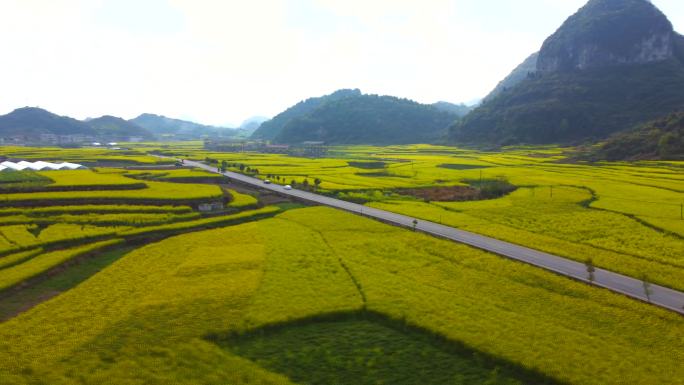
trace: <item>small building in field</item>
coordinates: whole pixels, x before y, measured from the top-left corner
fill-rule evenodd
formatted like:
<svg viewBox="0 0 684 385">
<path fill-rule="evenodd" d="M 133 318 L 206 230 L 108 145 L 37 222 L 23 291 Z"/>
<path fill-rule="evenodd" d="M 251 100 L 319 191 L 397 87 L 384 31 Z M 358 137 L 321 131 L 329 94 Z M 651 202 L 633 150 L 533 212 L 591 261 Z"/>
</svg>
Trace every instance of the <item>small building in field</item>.
<svg viewBox="0 0 684 385">
<path fill-rule="evenodd" d="M 224 208 L 224 204 L 221 202 L 212 202 L 208 203 L 203 203 L 199 204 L 198 209 L 201 212 L 214 212 L 222 210 Z"/>
</svg>

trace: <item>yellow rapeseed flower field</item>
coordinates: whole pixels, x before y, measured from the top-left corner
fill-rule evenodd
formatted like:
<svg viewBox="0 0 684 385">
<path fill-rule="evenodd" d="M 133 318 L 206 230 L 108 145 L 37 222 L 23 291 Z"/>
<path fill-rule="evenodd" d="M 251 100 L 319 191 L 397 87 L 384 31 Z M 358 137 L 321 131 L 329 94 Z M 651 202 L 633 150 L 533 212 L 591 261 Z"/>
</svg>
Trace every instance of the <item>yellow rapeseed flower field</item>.
<svg viewBox="0 0 684 385">
<path fill-rule="evenodd" d="M 294 321 L 314 315 L 368 309 L 431 331 L 481 352 L 572 384 L 684 384 L 684 325 L 680 316 L 603 290 L 461 245 L 390 226 L 328 208 L 290 210 L 271 219 L 178 236 L 133 251 L 77 287 L 0 325 L 0 383 L 25 384 L 40 382 L 55 384 L 143 383 L 148 384 L 186 383 L 289 384 L 288 379 L 207 340 L 209 334 L 254 330 L 274 323 Z"/>
<path fill-rule="evenodd" d="M 200 160 L 208 158 L 227 162 L 231 171 L 241 171 L 241 167 L 259 170 L 260 177 L 269 176 L 277 183 L 284 184 L 320 181 L 319 192 L 420 218 L 436 221 L 582 261 L 591 257 L 598 266 L 637 277 L 646 275 L 655 282 L 684 290 L 682 277 L 684 262 L 684 162 L 611 162 L 593 163 L 570 161 L 566 154 L 570 149 L 547 147 L 515 147 L 493 152 L 425 145 L 377 147 L 369 146 L 330 147 L 326 157 L 313 159 L 274 154 L 206 152 L 199 145 L 182 147 L 176 150 L 170 145 L 164 150 L 170 153 L 183 151 L 184 155 Z M 471 185 L 477 188 L 479 179 L 505 179 L 519 189 L 510 196 L 485 201 L 459 202 L 429 202 L 396 194 L 399 189 Z"/>
</svg>

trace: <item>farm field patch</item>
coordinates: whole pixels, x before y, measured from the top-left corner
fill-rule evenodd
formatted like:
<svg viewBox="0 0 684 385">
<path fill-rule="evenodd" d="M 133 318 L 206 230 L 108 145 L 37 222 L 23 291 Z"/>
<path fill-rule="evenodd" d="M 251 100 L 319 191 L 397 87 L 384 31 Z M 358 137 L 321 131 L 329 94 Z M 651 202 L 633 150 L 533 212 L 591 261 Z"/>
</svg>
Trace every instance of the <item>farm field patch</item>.
<svg viewBox="0 0 684 385">
<path fill-rule="evenodd" d="M 377 314 L 362 313 L 341 314 L 332 319 L 309 319 L 255 331 L 249 334 L 218 341 L 220 345 L 240 356 L 253 360 L 263 367 L 286 375 L 297 383 L 316 385 L 338 384 L 343 385 L 369 385 L 381 383 L 400 384 L 473 384 L 477 383 L 514 385 L 526 383 L 551 384 L 556 382 L 531 371 L 525 371 L 513 366 L 500 366 L 490 357 L 483 357 L 482 353 L 442 340 L 426 331 L 407 326 Z"/>
<path fill-rule="evenodd" d="M 0 205 L 11 206 L 42 201 L 50 201 L 58 203 L 71 202 L 78 203 L 85 200 L 94 201 L 102 201 L 103 203 L 120 202 L 126 203 L 155 201 L 163 204 L 167 203 L 198 200 L 215 199 L 221 198 L 223 195 L 219 187 L 211 185 L 196 185 L 145 181 L 146 188 L 138 190 L 119 190 L 79 191 L 77 195 L 72 192 L 48 192 L 3 194 L 0 198 Z"/>
</svg>

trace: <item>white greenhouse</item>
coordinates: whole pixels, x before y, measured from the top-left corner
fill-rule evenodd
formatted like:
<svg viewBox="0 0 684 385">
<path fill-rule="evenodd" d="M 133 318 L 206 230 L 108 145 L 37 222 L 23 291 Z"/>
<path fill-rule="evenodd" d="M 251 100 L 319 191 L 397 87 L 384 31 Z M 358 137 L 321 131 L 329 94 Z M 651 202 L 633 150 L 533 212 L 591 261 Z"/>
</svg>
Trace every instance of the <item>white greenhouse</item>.
<svg viewBox="0 0 684 385">
<path fill-rule="evenodd" d="M 9 161 L 0 163 L 0 172 L 13 171 L 19 171 L 28 170 L 39 171 L 62 170 L 68 170 L 85 169 L 88 168 L 82 165 L 68 162 L 56 163 L 41 161 L 32 162 L 22 161 L 16 163 Z"/>
</svg>

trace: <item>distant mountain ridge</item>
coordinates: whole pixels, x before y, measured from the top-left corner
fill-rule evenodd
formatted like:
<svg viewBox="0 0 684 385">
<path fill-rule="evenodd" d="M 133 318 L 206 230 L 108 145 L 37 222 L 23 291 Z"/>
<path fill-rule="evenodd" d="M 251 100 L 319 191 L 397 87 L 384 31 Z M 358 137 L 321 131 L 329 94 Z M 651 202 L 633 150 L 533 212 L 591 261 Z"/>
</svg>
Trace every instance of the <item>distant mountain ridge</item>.
<svg viewBox="0 0 684 385">
<path fill-rule="evenodd" d="M 85 122 L 95 130 L 97 136 L 110 138 L 121 141 L 125 141 L 132 137 L 136 137 L 150 140 L 154 138 L 153 134 L 144 128 L 130 121 L 117 117 L 106 115 L 99 118 L 91 119 Z"/>
<path fill-rule="evenodd" d="M 259 128 L 262 124 L 271 119 L 264 116 L 253 116 L 243 121 L 238 129 L 243 130 L 246 135 L 250 135 Z"/>
<path fill-rule="evenodd" d="M 37 136 L 42 134 L 65 135 L 95 135 L 95 131 L 91 126 L 84 122 L 69 117 L 57 115 L 43 109 L 34 107 L 19 108 L 5 115 L 0 116 L 0 137 L 23 136 Z"/>
<path fill-rule="evenodd" d="M 464 144 L 540 144 L 551 143 L 572 144 L 605 138 L 615 132 L 622 131 L 681 109 L 684 105 L 684 38 L 675 32 L 666 16 L 647 0 L 591 0 L 543 43 L 532 72 L 533 56 L 515 70 L 485 101 L 481 106 L 449 128 L 449 142 Z"/>
<path fill-rule="evenodd" d="M 65 116 L 60 116 L 40 108 L 30 107 L 17 109 L 5 115 L 0 116 L 0 138 L 22 138 L 19 140 L 31 143 L 62 141 L 57 137 L 77 136 L 82 140 L 104 140 L 125 141 L 133 139 L 141 139 L 150 140 L 168 137 L 175 139 L 199 139 L 206 136 L 248 137 L 248 130 L 208 126 L 151 114 L 144 114 L 135 119 L 127 120 L 117 117 L 108 115 L 83 121 Z M 72 143 L 71 138 L 66 143 Z"/>
<path fill-rule="evenodd" d="M 234 136 L 238 135 L 237 129 L 205 125 L 183 120 L 166 117 L 167 116 L 145 113 L 129 121 L 146 129 L 152 133 L 161 136 L 165 135 L 177 137 L 179 139 L 199 138 L 203 136 Z"/>
<path fill-rule="evenodd" d="M 464 104 L 456 104 L 448 102 L 443 101 L 439 101 L 431 105 L 439 110 L 447 112 L 455 115 L 459 117 L 462 117 L 466 115 L 475 108 Z"/>
</svg>

